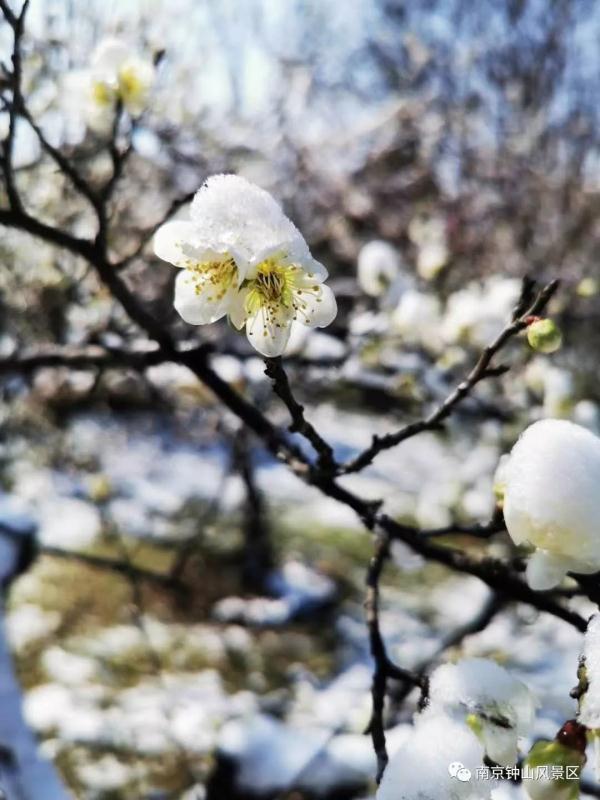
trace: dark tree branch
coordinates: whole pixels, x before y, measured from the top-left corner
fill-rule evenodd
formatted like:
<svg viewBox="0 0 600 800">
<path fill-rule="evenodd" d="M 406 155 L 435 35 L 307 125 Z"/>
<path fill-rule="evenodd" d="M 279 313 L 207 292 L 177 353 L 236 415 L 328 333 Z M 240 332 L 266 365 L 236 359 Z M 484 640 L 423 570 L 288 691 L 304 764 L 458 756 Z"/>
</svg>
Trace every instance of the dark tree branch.
<svg viewBox="0 0 600 800">
<path fill-rule="evenodd" d="M 332 447 L 322 438 L 311 423 L 307 421 L 304 415 L 304 408 L 294 397 L 285 371 L 282 364 L 281 357 L 269 358 L 265 360 L 266 367 L 265 374 L 271 379 L 274 391 L 286 406 L 292 419 L 292 423 L 288 429 L 292 433 L 297 432 L 303 435 L 310 443 L 318 455 L 317 466 L 324 471 L 330 473 L 336 470 L 336 464 Z"/>
<path fill-rule="evenodd" d="M 114 269 L 118 271 L 125 268 L 141 254 L 146 246 L 160 227 L 167 222 L 184 206 L 191 202 L 196 192 L 193 191 L 172 200 L 169 206 L 160 219 L 149 228 L 142 233 L 138 243 L 133 251 L 114 264 Z"/>
<path fill-rule="evenodd" d="M 75 189 L 90 203 L 97 215 L 100 211 L 101 201 L 91 186 L 80 173 L 72 162 L 63 154 L 61 150 L 52 145 L 46 137 L 43 131 L 34 119 L 26 104 L 20 92 L 14 98 L 15 111 L 25 119 L 36 135 L 41 147 L 53 160 L 62 173 L 69 178 Z"/>
<path fill-rule="evenodd" d="M 381 634 L 379 618 L 379 607 L 380 581 L 385 564 L 389 556 L 389 537 L 383 534 L 376 538 L 375 552 L 371 560 L 367 574 L 367 591 L 365 601 L 365 610 L 368 629 L 371 654 L 374 662 L 374 668 L 371 693 L 372 697 L 372 716 L 368 727 L 377 759 L 377 783 L 379 783 L 388 761 L 385 735 L 384 714 L 388 679 L 401 680 L 412 687 L 417 686 L 424 687 L 425 682 L 422 676 L 399 667 L 391 662 Z"/>
</svg>

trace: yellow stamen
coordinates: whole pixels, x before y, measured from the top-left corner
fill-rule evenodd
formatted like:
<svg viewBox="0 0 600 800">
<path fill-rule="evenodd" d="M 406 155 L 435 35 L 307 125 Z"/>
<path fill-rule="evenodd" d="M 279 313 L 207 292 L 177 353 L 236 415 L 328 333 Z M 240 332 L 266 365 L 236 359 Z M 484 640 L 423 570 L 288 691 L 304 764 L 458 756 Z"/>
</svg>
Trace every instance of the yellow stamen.
<svg viewBox="0 0 600 800">
<path fill-rule="evenodd" d="M 119 95 L 121 99 L 124 103 L 135 103 L 140 100 L 144 93 L 145 87 L 143 83 L 140 79 L 134 67 L 130 66 L 126 66 L 121 68 L 118 75 Z"/>
<path fill-rule="evenodd" d="M 301 278 L 307 274 L 299 267 L 293 264 L 287 264 L 281 260 L 281 257 L 273 256 L 260 263 L 255 277 L 250 282 L 250 287 L 245 302 L 245 312 L 252 317 L 262 310 L 266 327 L 271 326 L 280 328 L 287 318 L 301 321 L 306 324 L 310 323 L 308 312 L 309 307 L 302 294 L 321 294 L 321 287 L 317 284 L 308 287 L 301 284 Z"/>
<path fill-rule="evenodd" d="M 188 261 L 185 266 L 190 276 L 190 280 L 194 285 L 195 293 L 199 295 L 206 291 L 212 292 L 205 299 L 210 302 L 216 302 L 222 300 L 231 287 L 237 283 L 237 267 L 234 261 L 230 256 L 224 255 L 222 260 L 216 260 L 201 262 Z"/>
<path fill-rule="evenodd" d="M 95 103 L 103 107 L 109 106 L 114 102 L 115 96 L 114 92 L 108 84 L 102 81 L 94 81 L 92 85 L 92 97 Z"/>
</svg>

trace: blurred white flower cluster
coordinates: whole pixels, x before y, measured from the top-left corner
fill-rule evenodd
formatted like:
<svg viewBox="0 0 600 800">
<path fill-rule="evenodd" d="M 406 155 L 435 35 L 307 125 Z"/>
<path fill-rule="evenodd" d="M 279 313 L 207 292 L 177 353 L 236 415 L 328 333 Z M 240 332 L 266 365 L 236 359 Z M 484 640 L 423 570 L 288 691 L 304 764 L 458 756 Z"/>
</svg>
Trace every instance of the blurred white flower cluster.
<svg viewBox="0 0 600 800">
<path fill-rule="evenodd" d="M 113 123 L 117 107 L 121 105 L 131 117 L 139 117 L 147 106 L 150 92 L 155 78 L 155 68 L 152 60 L 138 54 L 124 41 L 114 38 L 106 38 L 101 41 L 91 55 L 89 68 L 71 72 L 66 78 L 65 102 L 82 113 L 88 126 L 93 130 L 101 134 L 109 131 Z"/>
<path fill-rule="evenodd" d="M 256 350 L 268 358 L 282 355 L 294 327 L 326 327 L 336 318 L 337 306 L 333 292 L 324 283 L 328 271 L 313 258 L 305 240 L 274 199 L 264 190 L 235 175 L 215 175 L 208 179 L 193 201 L 190 221 L 169 221 L 157 231 L 154 244 L 156 256 L 182 269 L 175 284 L 175 307 L 185 321 L 194 325 L 210 324 L 226 316 L 237 329 L 244 328 L 249 341 Z"/>
<path fill-rule="evenodd" d="M 380 298 L 381 312 L 377 323 L 383 330 L 400 335 L 406 343 L 423 347 L 427 352 L 439 353 L 448 345 L 484 347 L 505 325 L 519 296 L 520 283 L 517 279 L 491 276 L 481 282 L 474 281 L 450 295 L 443 306 L 437 294 L 417 287 L 415 279 L 408 270 L 396 248 L 382 240 L 373 240 L 363 246 L 358 256 L 357 275 L 360 287 L 368 296 Z M 431 226 L 437 232 L 435 237 L 436 247 L 441 246 L 438 240 L 444 227 L 439 220 L 417 221 L 411 227 L 410 236 L 421 242 L 429 241 L 425 237 Z M 417 264 L 415 269 L 421 278 L 429 280 L 435 275 Z"/>
</svg>

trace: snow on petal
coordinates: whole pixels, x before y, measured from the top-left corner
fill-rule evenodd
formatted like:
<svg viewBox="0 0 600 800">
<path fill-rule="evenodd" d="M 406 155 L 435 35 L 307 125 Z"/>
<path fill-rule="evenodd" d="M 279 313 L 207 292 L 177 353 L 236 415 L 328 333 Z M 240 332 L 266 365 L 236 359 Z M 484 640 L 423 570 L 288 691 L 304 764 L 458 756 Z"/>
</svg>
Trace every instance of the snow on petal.
<svg viewBox="0 0 600 800">
<path fill-rule="evenodd" d="M 265 252 L 299 250 L 308 255 L 308 248 L 302 236 L 294 224 L 288 219 L 279 205 L 269 193 L 239 176 L 218 174 L 210 177 L 196 194 L 191 207 L 191 217 L 202 240 L 208 243 L 219 241 L 232 247 L 249 261 L 254 261 Z"/>
<path fill-rule="evenodd" d="M 456 800 L 487 800 L 495 783 L 479 779 L 477 771 L 483 764 L 484 753 L 482 745 L 466 725 L 442 714 L 418 717 L 414 732 L 407 741 L 391 758 L 386 768 L 375 800 L 439 800 L 444 797 Z"/>
<path fill-rule="evenodd" d="M 598 524 L 600 517 L 600 439 L 586 429 L 565 420 L 548 419 L 536 422 L 523 433 L 513 449 L 507 466 L 504 505 L 504 515 L 508 532 L 516 545 L 527 544 L 552 556 L 552 560 L 538 558 L 529 575 L 534 581 L 539 577 L 546 589 L 555 584 L 561 577 L 558 561 L 565 563 L 563 573 L 570 570 L 589 573 L 600 570 L 600 530 Z"/>
<path fill-rule="evenodd" d="M 424 714 L 444 712 L 457 715 L 459 719 L 467 720 L 484 743 L 487 755 L 497 763 L 507 766 L 517 762 L 517 736 L 526 734 L 532 725 L 535 714 L 535 701 L 527 686 L 513 676 L 505 669 L 493 661 L 480 658 L 464 659 L 456 664 L 444 664 L 436 669 L 430 678 L 429 706 Z"/>
</svg>

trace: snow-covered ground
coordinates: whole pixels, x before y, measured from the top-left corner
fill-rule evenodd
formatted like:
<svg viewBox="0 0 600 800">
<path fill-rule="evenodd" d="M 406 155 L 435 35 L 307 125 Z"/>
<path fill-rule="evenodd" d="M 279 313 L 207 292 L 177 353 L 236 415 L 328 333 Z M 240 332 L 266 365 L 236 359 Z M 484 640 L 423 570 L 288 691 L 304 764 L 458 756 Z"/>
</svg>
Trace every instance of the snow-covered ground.
<svg viewBox="0 0 600 800">
<path fill-rule="evenodd" d="M 72 623 L 79 610 L 60 602 L 61 586 L 70 591 L 77 580 L 72 563 L 43 558 L 14 585 L 6 618 L 6 633 L 25 684 L 24 713 L 29 726 L 41 737 L 43 755 L 58 762 L 79 798 L 141 797 L 179 775 L 181 798 L 191 786 L 204 787 L 215 754 L 235 762 L 239 789 L 276 793 L 291 788 L 320 793 L 343 789 L 357 797 L 369 792 L 376 767 L 370 739 L 363 734 L 369 719 L 371 667 L 361 602 L 365 559 L 354 552 L 344 554 L 344 587 L 335 568 L 335 537 L 340 533 L 369 553 L 368 537 L 353 514 L 304 485 L 285 468 L 256 453 L 256 480 L 267 496 L 275 537 L 292 530 L 292 549 L 269 578 L 269 596 L 249 598 L 234 583 L 199 616 L 178 612 L 154 594 L 139 614 L 131 609 L 132 596 L 116 575 L 97 588 L 89 576 L 95 607 L 106 599 L 114 616 L 90 615 L 87 626 Z M 193 520 L 218 496 L 205 536 L 212 547 L 239 525 L 236 513 L 245 491 L 239 476 L 230 473 L 225 451 L 191 439 L 158 417 L 125 418 L 80 413 L 65 427 L 63 447 L 70 457 L 49 469 L 32 451 L 21 455 L 11 473 L 12 492 L 1 499 L 0 510 L 6 523 L 28 532 L 37 524 L 42 545 L 97 553 L 116 540 L 149 544 L 167 553 L 198 532 Z M 457 421 L 448 439 L 428 433 L 382 456 L 363 474 L 346 478 L 347 485 L 364 496 L 383 499 L 389 512 L 428 526 L 445 525 L 453 518 L 486 521 L 493 507 L 492 478 L 507 435 L 500 423 L 487 421 L 474 432 Z M 508 608 L 483 631 L 464 640 L 460 655 L 493 657 L 512 668 L 537 696 L 540 708 L 530 740 L 552 735 L 576 709 L 568 694 L 575 682 L 581 636 L 566 624 L 522 608 Z M 470 620 L 489 598 L 488 590 L 474 578 L 449 576 L 439 568 L 427 566 L 400 546 L 393 553 L 404 572 L 384 583 L 381 623 L 392 657 L 406 667 L 416 667 L 436 652 L 445 634 Z M 347 456 L 396 423 L 384 417 L 376 421 L 322 404 L 310 417 L 341 454 Z M 411 694 L 387 740 L 392 754 L 408 737 L 417 698 Z M 314 531 L 335 536 L 325 554 L 314 562 Z M 524 797 L 520 788 L 502 786 L 494 797 L 504 800 Z M 75 595 L 85 616 L 86 591 L 79 587 Z M 213 563 L 195 585 L 215 578 Z M 158 774 L 152 763 L 158 758 L 168 765 Z M 278 678 L 268 677 L 276 660 Z"/>
</svg>

